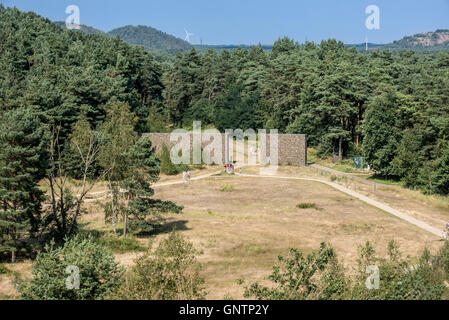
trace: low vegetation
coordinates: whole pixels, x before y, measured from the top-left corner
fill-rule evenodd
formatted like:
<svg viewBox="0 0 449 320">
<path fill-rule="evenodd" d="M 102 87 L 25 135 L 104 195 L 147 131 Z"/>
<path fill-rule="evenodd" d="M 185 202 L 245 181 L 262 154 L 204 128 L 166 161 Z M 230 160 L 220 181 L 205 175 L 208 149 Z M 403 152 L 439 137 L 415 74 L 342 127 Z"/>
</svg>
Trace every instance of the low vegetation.
<svg viewBox="0 0 449 320">
<path fill-rule="evenodd" d="M 311 209 L 320 210 L 320 208 L 314 203 L 298 203 L 296 207 L 300 209 Z"/>
<path fill-rule="evenodd" d="M 98 244 L 91 237 L 85 238 L 76 237 L 67 241 L 62 247 L 58 247 L 53 243 L 46 246 L 44 251 L 39 253 L 33 265 L 31 279 L 17 280 L 17 288 L 23 299 L 30 300 L 94 300 L 103 299 L 117 289 L 121 283 L 121 278 L 124 271 L 115 261 L 111 251 Z"/>
<path fill-rule="evenodd" d="M 347 274 L 339 261 L 335 250 L 327 244 L 323 243 L 320 248 L 307 255 L 296 249 L 291 249 L 288 257 L 279 256 L 277 265 L 273 266 L 273 271 L 266 279 L 271 283 L 268 287 L 257 282 L 247 285 L 244 280 L 238 280 L 245 288 L 244 297 L 262 300 L 402 300 L 438 300 L 448 296 L 448 290 L 444 282 L 448 280 L 448 263 L 449 243 L 446 242 L 444 246 L 437 255 L 433 256 L 425 249 L 418 262 L 414 264 L 408 259 L 402 258 L 397 244 L 393 241 L 388 245 L 388 258 L 381 258 L 377 256 L 374 248 L 369 242 L 364 246 L 359 248 L 359 255 L 357 273 L 353 275 Z M 374 274 L 378 270 L 378 284 L 376 279 L 369 276 L 372 269 Z"/>
<path fill-rule="evenodd" d="M 230 184 L 224 184 L 226 185 L 222 185 L 220 188 L 220 191 L 223 192 L 233 192 L 234 190 L 234 186 Z"/>
<path fill-rule="evenodd" d="M 200 275 L 201 266 L 197 261 L 196 255 L 198 254 L 191 243 L 186 240 L 176 232 L 172 232 L 167 239 L 163 240 L 156 248 L 150 250 L 136 260 L 134 265 L 127 273 L 124 277 L 123 283 L 117 292 L 111 295 L 112 298 L 126 300 L 195 300 L 204 299 L 206 295 L 204 284 L 204 280 Z"/>
</svg>

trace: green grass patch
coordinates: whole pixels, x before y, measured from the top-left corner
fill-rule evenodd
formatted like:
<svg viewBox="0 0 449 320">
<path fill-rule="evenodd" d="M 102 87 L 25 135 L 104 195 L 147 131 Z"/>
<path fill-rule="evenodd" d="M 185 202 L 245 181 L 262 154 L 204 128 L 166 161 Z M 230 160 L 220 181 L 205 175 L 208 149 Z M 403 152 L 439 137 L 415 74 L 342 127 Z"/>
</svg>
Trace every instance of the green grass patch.
<svg viewBox="0 0 449 320">
<path fill-rule="evenodd" d="M 2 264 L 0 264 L 0 275 L 4 275 L 12 273 L 11 272 L 10 270 L 6 268 L 7 267 Z"/>
<path fill-rule="evenodd" d="M 147 249 L 146 247 L 142 246 L 136 238 L 130 235 L 126 239 L 115 235 L 111 231 L 88 230 L 81 230 L 80 234 L 87 237 L 90 236 L 99 244 L 105 247 L 110 249 L 114 253 L 140 252 L 146 251 Z"/>
<path fill-rule="evenodd" d="M 141 245 L 138 240 L 134 238 L 129 236 L 125 238 L 118 237 L 111 234 L 107 234 L 97 239 L 98 243 L 110 249 L 115 253 L 139 252 L 146 251 L 146 248 Z"/>
<path fill-rule="evenodd" d="M 300 209 L 309 209 L 322 210 L 314 203 L 300 203 L 299 205 L 298 203 L 296 207 Z"/>
<path fill-rule="evenodd" d="M 401 181 L 397 179 L 391 179 L 376 175 L 374 175 L 370 177 L 369 176 L 368 180 L 381 184 L 392 185 L 405 186 L 405 184 Z"/>
<path fill-rule="evenodd" d="M 234 190 L 234 186 L 230 184 L 226 184 L 222 186 L 221 185 L 220 190 L 222 192 L 233 192 Z"/>
</svg>

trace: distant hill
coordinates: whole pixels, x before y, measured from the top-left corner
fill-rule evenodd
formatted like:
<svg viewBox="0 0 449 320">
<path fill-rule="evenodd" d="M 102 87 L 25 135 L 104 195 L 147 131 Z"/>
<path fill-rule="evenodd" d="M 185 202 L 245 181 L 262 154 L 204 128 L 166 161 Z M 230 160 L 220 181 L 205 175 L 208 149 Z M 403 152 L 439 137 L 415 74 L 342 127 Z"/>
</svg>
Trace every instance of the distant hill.
<svg viewBox="0 0 449 320">
<path fill-rule="evenodd" d="M 129 44 L 134 45 L 139 45 L 144 47 L 149 50 L 188 50 L 193 47 L 187 42 L 183 40 L 148 26 L 129 26 L 118 28 L 111 31 L 108 34 L 112 36 L 120 36 L 120 38 Z"/>
<path fill-rule="evenodd" d="M 79 30 L 84 32 L 88 34 L 102 35 L 106 35 L 106 33 L 102 31 L 89 26 L 81 25 Z M 66 29 L 66 23 L 61 21 L 58 21 L 54 23 Z"/>
<path fill-rule="evenodd" d="M 160 53 L 168 53 L 174 55 L 177 51 L 188 50 L 194 47 L 200 51 L 204 51 L 208 49 L 220 50 L 230 50 L 240 48 L 249 48 L 249 45 L 193 45 L 181 39 L 151 27 L 139 25 L 140 26 L 133 26 L 129 25 L 115 29 L 107 33 L 89 26 L 81 25 L 81 31 L 90 34 L 103 35 L 113 37 L 119 36 L 121 39 L 129 44 L 143 46 L 150 51 Z M 449 50 L 449 29 L 440 29 L 433 32 L 420 33 L 412 36 L 408 36 L 389 44 L 380 44 L 368 43 L 369 50 L 387 49 L 396 51 L 403 50 L 428 51 L 440 51 Z M 346 44 L 347 46 L 355 48 L 360 51 L 365 51 L 366 45 L 364 42 L 359 44 Z M 266 51 L 271 51 L 272 45 L 263 45 L 262 48 Z M 54 22 L 60 26 L 66 29 L 65 22 Z"/>
<path fill-rule="evenodd" d="M 136 45 L 143 46 L 150 51 L 160 51 L 175 52 L 181 50 L 189 50 L 193 47 L 188 42 L 148 26 L 127 26 L 118 28 L 106 33 L 102 31 L 86 25 L 81 25 L 80 31 L 90 34 L 101 35 L 112 37 L 119 36 L 124 41 L 131 45 Z M 58 21 L 54 23 L 66 29 L 66 22 Z"/>
<path fill-rule="evenodd" d="M 424 50 L 449 50 L 449 30 L 445 29 L 440 29 L 433 32 L 429 32 L 416 34 L 412 36 L 407 36 L 400 40 L 394 42 L 383 47 L 385 49 L 401 49 Z"/>
</svg>

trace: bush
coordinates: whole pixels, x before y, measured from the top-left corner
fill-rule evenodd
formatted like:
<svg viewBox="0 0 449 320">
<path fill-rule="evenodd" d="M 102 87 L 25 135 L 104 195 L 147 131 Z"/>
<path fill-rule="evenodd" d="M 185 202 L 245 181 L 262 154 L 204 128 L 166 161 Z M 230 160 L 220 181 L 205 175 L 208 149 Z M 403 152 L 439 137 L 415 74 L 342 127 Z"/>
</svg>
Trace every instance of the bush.
<svg viewBox="0 0 449 320">
<path fill-rule="evenodd" d="M 245 287 L 244 298 L 254 298 L 260 300 L 294 300 L 317 299 L 340 299 L 346 296 L 349 287 L 342 268 L 338 261 L 336 254 L 333 248 L 326 244 L 322 243 L 319 250 L 313 252 L 306 257 L 298 249 L 290 249 L 290 255 L 286 258 L 278 256 L 279 264 L 273 267 L 273 273 L 266 279 L 272 282 L 269 287 L 262 286 L 257 282 Z M 239 280 L 240 284 L 244 284 L 244 280 Z"/>
<path fill-rule="evenodd" d="M 66 241 L 63 247 L 55 248 L 54 242 L 50 245 L 46 246 L 44 251 L 38 254 L 32 269 L 32 279 L 25 281 L 18 280 L 16 284 L 17 288 L 23 299 L 32 300 L 95 300 L 102 299 L 120 286 L 123 269 L 114 261 L 114 257 L 110 251 L 94 241 L 92 237 L 82 238 L 78 236 L 70 240 Z M 71 279 L 67 268 L 71 266 L 76 266 L 79 270 L 79 289 L 70 289 L 65 282 Z"/>
<path fill-rule="evenodd" d="M 221 186 L 220 191 L 223 192 L 233 192 L 234 190 L 234 186 L 229 184 L 224 184 L 226 185 Z"/>
<path fill-rule="evenodd" d="M 424 251 L 417 264 L 412 264 L 409 260 L 403 259 L 396 243 L 392 240 L 388 247 L 388 257 L 384 259 L 376 257 L 374 248 L 368 243 L 363 247 L 359 249 L 359 270 L 355 280 L 355 285 L 353 289 L 352 298 L 358 300 L 440 300 L 445 290 L 441 270 L 437 264 L 432 261 L 437 258 L 431 256 L 428 250 Z M 379 289 L 375 290 L 370 290 L 366 288 L 366 266 L 374 265 L 379 268 Z"/>
<path fill-rule="evenodd" d="M 183 300 L 204 299 L 206 293 L 203 286 L 204 280 L 200 277 L 199 273 L 201 266 L 197 261 L 195 256 L 198 252 L 194 249 L 192 244 L 186 241 L 178 233 L 172 232 L 168 238 L 162 241 L 156 249 L 148 251 L 145 255 L 137 259 L 136 263 L 126 275 L 122 287 L 111 297 L 115 299 L 132 300 Z"/>
<path fill-rule="evenodd" d="M 304 300 L 308 299 L 319 300 L 353 299 L 358 300 L 439 300 L 449 293 L 443 282 L 448 279 L 449 261 L 449 242 L 446 243 L 437 256 L 431 256 L 429 250 L 424 250 L 418 262 L 412 263 L 409 258 L 403 259 L 396 243 L 392 240 L 388 247 L 388 258 L 378 258 L 374 248 L 369 242 L 364 246 L 359 248 L 358 268 L 355 275 L 346 275 L 343 268 L 338 262 L 335 252 L 329 245 L 322 244 L 319 250 L 313 252 L 306 257 L 297 249 L 291 249 L 290 254 L 287 258 L 279 257 L 279 264 L 273 267 L 273 273 L 266 279 L 272 282 L 269 286 L 262 286 L 257 282 L 245 287 L 244 297 L 262 300 Z M 379 270 L 379 289 L 367 289 L 367 283 L 369 275 L 367 271 L 369 266 L 377 266 Z M 239 280 L 240 284 L 244 284 L 244 280 Z"/>
<path fill-rule="evenodd" d="M 2 264 L 0 264 L 0 274 L 9 274 L 10 272 L 10 270 L 9 270 Z"/>
<path fill-rule="evenodd" d="M 190 170 L 189 166 L 184 164 L 176 165 L 171 161 L 170 152 L 168 148 L 165 144 L 163 144 L 160 159 L 161 157 L 161 173 L 168 175 L 176 175 L 184 171 L 186 171 Z"/>
<path fill-rule="evenodd" d="M 319 209 L 315 203 L 301 203 L 296 206 L 296 207 L 300 209 L 312 209 L 319 210 Z"/>
</svg>

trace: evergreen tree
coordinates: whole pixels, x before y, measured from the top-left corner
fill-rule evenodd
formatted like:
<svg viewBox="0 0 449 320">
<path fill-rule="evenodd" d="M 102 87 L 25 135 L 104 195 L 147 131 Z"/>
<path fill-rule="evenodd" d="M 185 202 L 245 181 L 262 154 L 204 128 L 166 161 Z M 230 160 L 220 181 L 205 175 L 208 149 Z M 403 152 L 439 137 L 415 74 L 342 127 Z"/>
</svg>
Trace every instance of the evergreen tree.
<svg viewBox="0 0 449 320">
<path fill-rule="evenodd" d="M 401 135 L 397 123 L 398 119 L 397 114 L 398 101 L 395 93 L 390 91 L 382 94 L 374 98 L 369 104 L 365 115 L 365 119 L 363 123 L 363 133 L 364 137 L 363 146 L 363 153 L 372 169 L 385 176 L 390 176 L 395 174 L 392 162 L 396 155 Z"/>
<path fill-rule="evenodd" d="M 152 147 L 151 141 L 147 138 L 142 138 L 133 145 L 126 154 L 126 168 L 127 172 L 124 178 L 121 182 L 121 186 L 125 191 L 122 195 L 123 201 L 121 207 L 121 211 L 123 215 L 124 223 L 123 235 L 126 237 L 128 230 L 128 226 L 133 232 L 140 233 L 149 233 L 159 226 L 162 220 L 162 215 L 170 212 L 179 213 L 184 209 L 171 202 L 167 202 L 153 199 L 154 191 L 151 187 L 151 183 L 158 181 L 160 172 L 160 161 L 156 156 Z"/>
<path fill-rule="evenodd" d="M 0 253 L 9 252 L 14 263 L 16 254 L 25 244 L 26 239 L 35 237 L 41 223 L 41 205 L 44 195 L 40 189 L 38 183 L 45 175 L 48 163 L 48 155 L 45 149 L 48 137 L 44 127 L 36 116 L 30 109 L 20 108 L 4 113 L 0 120 L 0 241 Z"/>
</svg>

